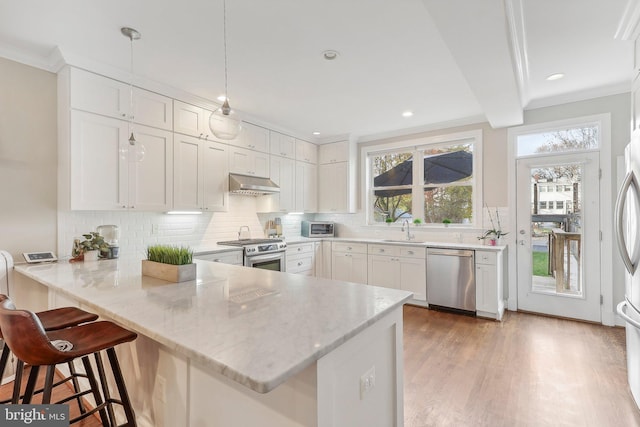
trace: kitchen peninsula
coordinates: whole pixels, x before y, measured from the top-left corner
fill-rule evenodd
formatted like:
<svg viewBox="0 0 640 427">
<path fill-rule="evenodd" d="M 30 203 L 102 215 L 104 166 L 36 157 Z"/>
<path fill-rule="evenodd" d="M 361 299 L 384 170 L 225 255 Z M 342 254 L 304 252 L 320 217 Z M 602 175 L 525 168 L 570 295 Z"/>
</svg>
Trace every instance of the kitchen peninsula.
<svg viewBox="0 0 640 427">
<path fill-rule="evenodd" d="M 119 356 L 140 425 L 167 426 L 244 425 L 277 426 L 340 426 L 349 425 L 390 426 L 403 424 L 402 339 L 402 305 L 412 297 L 410 292 L 201 261 L 197 261 L 198 280 L 176 284 L 140 275 L 140 261 L 119 259 L 71 264 L 65 261 L 54 264 L 17 266 L 11 296 L 18 306 L 35 310 L 68 305 L 78 305 L 137 332 L 140 337 L 128 346 L 122 346 Z"/>
</svg>

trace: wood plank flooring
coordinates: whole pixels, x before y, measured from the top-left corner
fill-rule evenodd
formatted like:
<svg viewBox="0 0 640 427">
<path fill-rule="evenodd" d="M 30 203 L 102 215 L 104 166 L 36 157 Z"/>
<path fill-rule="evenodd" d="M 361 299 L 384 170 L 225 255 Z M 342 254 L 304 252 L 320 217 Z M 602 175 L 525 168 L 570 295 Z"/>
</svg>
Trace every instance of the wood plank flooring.
<svg viewBox="0 0 640 427">
<path fill-rule="evenodd" d="M 507 312 L 503 323 L 407 306 L 404 310 L 405 427 L 445 426 L 640 426 L 640 413 L 633 400 L 627 383 L 624 329 L 519 313 Z"/>
</svg>

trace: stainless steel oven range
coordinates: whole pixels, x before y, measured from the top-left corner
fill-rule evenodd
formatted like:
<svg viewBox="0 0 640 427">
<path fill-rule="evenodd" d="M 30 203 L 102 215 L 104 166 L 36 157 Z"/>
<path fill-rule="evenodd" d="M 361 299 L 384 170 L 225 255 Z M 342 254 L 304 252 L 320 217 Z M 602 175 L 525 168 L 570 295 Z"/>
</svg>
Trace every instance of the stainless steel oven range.
<svg viewBox="0 0 640 427">
<path fill-rule="evenodd" d="M 285 255 L 286 247 L 286 242 L 278 239 L 244 239 L 231 241 L 218 242 L 219 245 L 240 246 L 244 248 L 244 266 L 284 272 L 286 267 Z"/>
</svg>

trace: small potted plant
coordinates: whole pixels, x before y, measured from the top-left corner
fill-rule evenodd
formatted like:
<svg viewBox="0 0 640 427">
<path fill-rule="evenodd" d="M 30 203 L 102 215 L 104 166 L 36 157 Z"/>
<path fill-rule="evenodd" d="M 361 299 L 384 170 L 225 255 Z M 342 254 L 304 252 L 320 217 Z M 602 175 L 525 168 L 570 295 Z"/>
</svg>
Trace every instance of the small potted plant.
<svg viewBox="0 0 640 427">
<path fill-rule="evenodd" d="M 392 218 L 391 217 L 387 217 L 385 221 L 387 224 L 388 225 L 389 225 L 394 222 Z"/>
<path fill-rule="evenodd" d="M 413 221 L 414 225 L 419 226 L 422 224 L 422 220 L 419 218 L 415 218 Z"/>
<path fill-rule="evenodd" d="M 501 226 L 499 215 L 497 208 L 495 212 L 496 216 L 496 220 L 495 223 L 492 214 L 491 216 L 491 211 L 487 208 L 491 225 L 492 228 L 484 232 L 482 236 L 478 237 L 478 240 L 483 240 L 488 241 L 490 246 L 495 246 L 498 244 L 501 237 L 507 235 L 508 233 L 502 231 Z"/>
<path fill-rule="evenodd" d="M 74 243 L 74 247 L 73 260 L 96 261 L 103 253 L 107 253 L 109 249 L 109 245 L 105 241 L 103 236 L 96 232 L 91 232 L 83 235 L 84 239 L 80 242 L 78 238 Z"/>
<path fill-rule="evenodd" d="M 442 222 L 443 223 L 445 227 L 448 227 L 450 223 L 451 225 L 451 220 L 447 218 L 444 218 Z"/>
<path fill-rule="evenodd" d="M 173 282 L 180 282 L 192 280 L 196 279 L 196 265 L 193 261 L 193 251 L 187 247 L 181 247 L 166 245 L 152 245 L 147 248 L 147 260 L 142 260 L 142 274 L 153 277 Z"/>
</svg>

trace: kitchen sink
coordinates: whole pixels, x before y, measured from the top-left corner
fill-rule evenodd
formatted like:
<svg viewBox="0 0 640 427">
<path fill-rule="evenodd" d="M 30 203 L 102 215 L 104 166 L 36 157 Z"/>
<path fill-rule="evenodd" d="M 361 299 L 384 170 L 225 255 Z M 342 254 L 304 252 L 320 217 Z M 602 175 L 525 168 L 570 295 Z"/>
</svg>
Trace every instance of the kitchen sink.
<svg viewBox="0 0 640 427">
<path fill-rule="evenodd" d="M 422 244 L 426 242 L 424 241 L 412 240 L 408 240 L 388 239 L 383 239 L 382 242 L 397 243 L 416 244 Z"/>
</svg>

